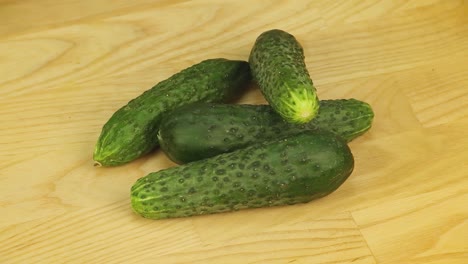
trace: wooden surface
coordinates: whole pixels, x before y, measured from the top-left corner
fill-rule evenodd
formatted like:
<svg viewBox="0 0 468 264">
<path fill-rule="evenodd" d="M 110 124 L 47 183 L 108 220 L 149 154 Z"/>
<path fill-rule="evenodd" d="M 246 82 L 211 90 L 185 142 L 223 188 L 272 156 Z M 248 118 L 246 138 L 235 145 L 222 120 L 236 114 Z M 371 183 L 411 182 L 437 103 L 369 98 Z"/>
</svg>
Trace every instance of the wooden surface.
<svg viewBox="0 0 468 264">
<path fill-rule="evenodd" d="M 0 1 L 0 263 L 381 263 L 468 264 L 468 2 L 455 0 L 307 1 L 222 1 L 84 0 L 80 1 L 36 0 Z M 153 85 L 180 70 L 204 59 L 218 57 L 246 60 L 256 36 L 271 28 L 281 28 L 294 34 L 304 46 L 307 64 L 321 99 L 356 98 L 370 103 L 375 111 L 375 123 L 370 131 L 350 144 L 356 160 L 356 168 L 349 180 L 332 195 L 308 204 L 171 220 L 151 221 L 133 214 L 129 204 L 129 189 L 136 180 L 150 172 L 174 165 L 159 151 L 125 166 L 113 168 L 96 168 L 92 166 L 92 152 L 101 127 L 115 110 Z M 258 90 L 252 87 L 241 99 L 240 103 L 266 103 Z"/>
</svg>

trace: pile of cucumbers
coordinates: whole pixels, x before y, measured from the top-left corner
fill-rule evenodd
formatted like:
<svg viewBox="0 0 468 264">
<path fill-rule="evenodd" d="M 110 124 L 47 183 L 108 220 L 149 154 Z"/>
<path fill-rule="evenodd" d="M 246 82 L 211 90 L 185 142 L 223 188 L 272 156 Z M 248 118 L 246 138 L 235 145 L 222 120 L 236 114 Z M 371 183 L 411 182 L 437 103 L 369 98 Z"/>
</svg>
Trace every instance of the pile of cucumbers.
<svg viewBox="0 0 468 264">
<path fill-rule="evenodd" d="M 144 217 L 154 219 L 172 218 L 232 211 L 247 208 L 255 208 L 308 202 L 332 193 L 350 176 L 354 167 L 354 158 L 347 143 L 370 129 L 375 114 L 368 103 L 354 99 L 319 100 L 305 63 L 303 49 L 294 36 L 284 31 L 275 29 L 264 32 L 255 41 L 248 62 L 218 58 L 205 60 L 188 68 L 157 84 L 115 112 L 104 126 L 97 142 L 93 156 L 96 166 L 115 166 L 128 163 L 150 152 L 159 146 L 170 159 L 180 165 L 151 173 L 137 180 L 131 189 L 131 203 L 134 211 Z M 257 83 L 269 105 L 230 104 L 252 80 Z"/>
</svg>

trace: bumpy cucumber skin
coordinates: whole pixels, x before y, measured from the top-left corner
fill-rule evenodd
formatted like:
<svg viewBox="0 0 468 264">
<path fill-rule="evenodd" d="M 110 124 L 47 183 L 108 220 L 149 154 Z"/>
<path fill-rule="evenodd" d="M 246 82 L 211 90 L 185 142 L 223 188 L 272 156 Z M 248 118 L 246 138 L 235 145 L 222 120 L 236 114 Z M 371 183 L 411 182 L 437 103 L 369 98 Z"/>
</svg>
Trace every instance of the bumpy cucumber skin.
<svg viewBox="0 0 468 264">
<path fill-rule="evenodd" d="M 209 59 L 192 66 L 159 83 L 115 112 L 104 126 L 96 145 L 94 153 L 94 159 L 97 165 L 110 166 L 125 164 L 149 152 L 159 145 L 156 136 L 161 119 L 164 113 L 186 104 L 197 102 L 225 102 L 238 94 L 240 89 L 251 79 L 248 62 L 223 59 Z"/>
<path fill-rule="evenodd" d="M 284 139 L 266 142 L 262 144 L 219 155 L 214 157 L 155 172 L 139 179 L 131 188 L 131 203 L 134 211 L 145 218 L 158 219 L 217 213 L 248 208 L 253 208 L 303 203 L 328 195 L 337 189 L 352 173 L 354 166 L 353 156 L 346 142 L 329 132 L 319 131 L 307 131 Z"/>
<path fill-rule="evenodd" d="M 319 106 L 319 102 L 316 91 L 305 64 L 303 48 L 293 35 L 278 29 L 274 29 L 263 33 L 258 37 L 250 54 L 249 61 L 253 78 L 258 84 L 262 93 L 273 109 L 281 115 L 288 122 L 301 124 L 306 123 L 313 119 L 318 112 Z"/>
<path fill-rule="evenodd" d="M 372 124 L 374 114 L 370 105 L 365 102 L 354 99 L 341 99 L 337 100 L 320 100 L 320 109 L 317 117 L 307 124 L 302 125 L 292 124 L 285 121 L 268 105 L 239 105 L 204 103 L 197 103 L 184 106 L 173 111 L 163 118 L 158 135 L 161 148 L 172 161 L 181 164 L 211 157 L 265 141 L 277 139 L 306 130 L 321 129 L 332 132 L 349 142 L 369 130 Z"/>
</svg>

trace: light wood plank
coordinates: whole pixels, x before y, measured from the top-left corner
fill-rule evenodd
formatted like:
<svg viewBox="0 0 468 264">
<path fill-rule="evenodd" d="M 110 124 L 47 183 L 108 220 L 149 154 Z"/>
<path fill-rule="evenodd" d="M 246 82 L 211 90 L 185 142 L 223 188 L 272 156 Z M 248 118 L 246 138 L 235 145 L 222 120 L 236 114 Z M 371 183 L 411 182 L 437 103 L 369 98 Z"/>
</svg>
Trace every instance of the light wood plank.
<svg viewBox="0 0 468 264">
<path fill-rule="evenodd" d="M 427 129 L 427 133 L 431 133 L 429 138 L 439 147 L 435 149 L 429 149 L 427 154 L 419 155 L 419 161 L 414 161 L 416 172 L 411 168 L 405 168 L 388 175 L 387 181 L 389 185 L 396 181 L 408 181 L 408 185 L 399 187 L 398 194 L 392 197 L 385 195 L 387 199 L 371 206 L 354 210 L 352 214 L 376 258 L 379 263 L 465 263 L 468 258 L 468 247 L 466 241 L 468 234 L 468 179 L 466 178 L 468 170 L 468 139 L 464 130 L 467 120 L 461 124 L 442 126 Z M 384 187 L 379 190 L 385 192 Z M 373 200 L 373 195 L 368 198 Z M 400 252 L 396 257 L 395 252 Z"/>
<path fill-rule="evenodd" d="M 394 1 L 359 0 L 339 1 L 228 1 L 204 0 L 198 1 L 54 0 L 24 1 L 0 1 L 0 194 L 0 263 L 263 263 L 466 263 L 467 214 L 468 104 L 468 6 L 464 0 Z M 203 59 L 218 57 L 246 60 L 257 34 L 272 28 L 281 28 L 294 34 L 304 46 L 307 66 L 322 99 L 355 98 L 371 103 L 376 115 L 372 130 L 350 144 L 356 160 L 356 168 L 349 180 L 332 195 L 308 204 L 245 211 L 184 219 L 149 221 L 133 214 L 129 205 L 129 189 L 136 179 L 154 171 L 175 165 L 160 150 L 122 167 L 94 169 L 91 158 L 95 142 L 104 123 L 116 109 L 163 79 Z M 267 103 L 256 86 L 252 86 L 236 103 Z"/>
<path fill-rule="evenodd" d="M 286 221 L 252 233 L 220 242 L 200 239 L 200 230 L 193 229 L 192 219 L 157 221 L 145 220 L 131 214 L 127 203 L 118 203 L 93 210 L 82 210 L 52 218 L 37 220 L 8 227 L 0 230 L 6 239 L 0 245 L 0 260 L 4 261 L 44 263 L 56 262 L 65 263 L 141 263 L 154 262 L 148 256 L 157 256 L 157 263 L 310 263 L 375 263 L 373 257 L 352 218 L 349 213 L 342 213 L 319 219 L 309 219 L 293 223 Z M 130 231 L 134 235 L 127 237 Z M 1 256 L 10 256 L 6 260 Z"/>
</svg>

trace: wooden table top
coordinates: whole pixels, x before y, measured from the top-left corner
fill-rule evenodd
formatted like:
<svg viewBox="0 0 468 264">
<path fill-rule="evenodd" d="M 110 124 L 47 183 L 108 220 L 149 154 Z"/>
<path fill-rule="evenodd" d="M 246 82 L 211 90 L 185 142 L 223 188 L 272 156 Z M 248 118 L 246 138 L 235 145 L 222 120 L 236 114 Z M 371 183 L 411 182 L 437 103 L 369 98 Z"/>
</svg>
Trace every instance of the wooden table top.
<svg viewBox="0 0 468 264">
<path fill-rule="evenodd" d="M 0 1 L 0 263 L 359 263 L 404 263 L 445 264 L 468 263 L 468 5 L 466 1 L 449 0 L 419 1 L 252 1 L 86 0 L 78 1 L 38 0 Z M 354 174 L 335 192 L 324 198 L 305 204 L 196 217 L 155 221 L 142 218 L 133 213 L 130 206 L 129 189 L 137 179 L 151 172 L 175 165 L 160 150 L 125 166 L 110 168 L 93 168 L 92 153 L 102 126 L 114 111 L 158 82 L 203 59 L 221 57 L 246 60 L 258 34 L 273 28 L 279 28 L 294 34 L 304 47 L 308 69 L 322 99 L 355 98 L 370 103 L 375 111 L 373 127 L 368 133 L 350 143 L 356 161 Z M 241 97 L 240 103 L 262 104 L 266 101 L 255 87 Z"/>
</svg>

